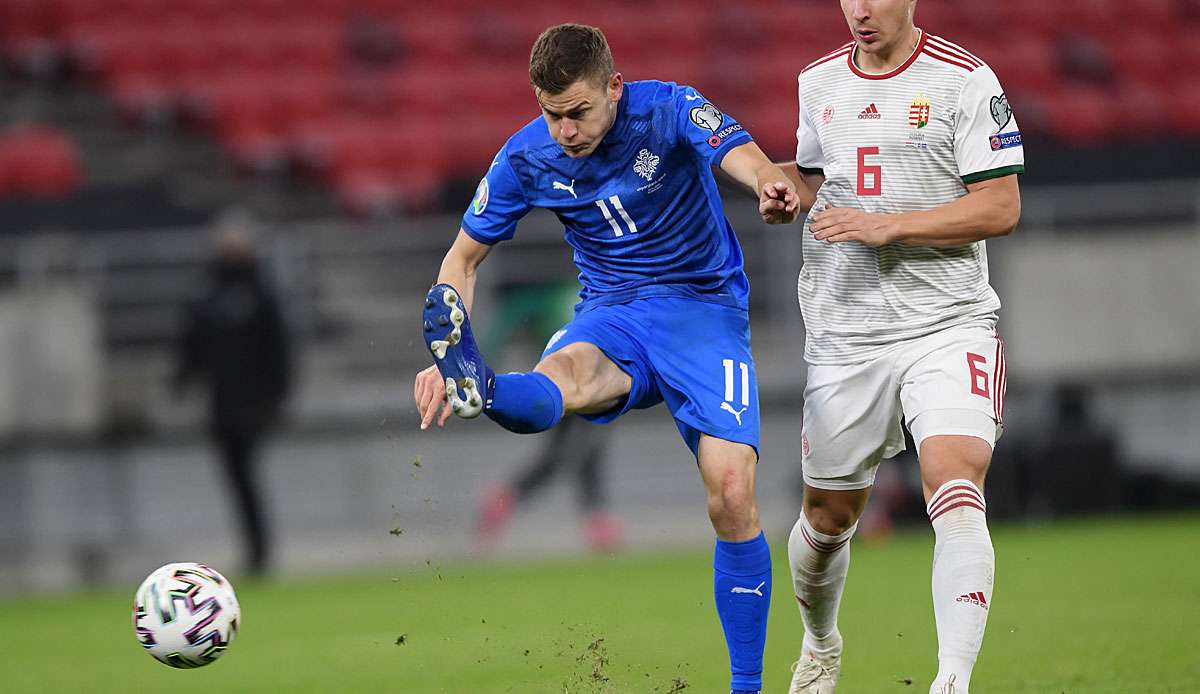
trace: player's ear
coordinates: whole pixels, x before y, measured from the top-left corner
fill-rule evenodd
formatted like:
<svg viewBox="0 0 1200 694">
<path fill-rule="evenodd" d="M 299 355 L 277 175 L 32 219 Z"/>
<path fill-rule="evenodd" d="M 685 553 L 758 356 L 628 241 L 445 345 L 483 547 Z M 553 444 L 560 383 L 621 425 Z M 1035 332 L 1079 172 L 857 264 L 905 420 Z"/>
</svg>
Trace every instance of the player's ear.
<svg viewBox="0 0 1200 694">
<path fill-rule="evenodd" d="M 623 91 L 623 77 L 621 73 L 615 72 L 609 79 L 606 90 L 609 100 L 615 103 L 620 101 Z"/>
</svg>

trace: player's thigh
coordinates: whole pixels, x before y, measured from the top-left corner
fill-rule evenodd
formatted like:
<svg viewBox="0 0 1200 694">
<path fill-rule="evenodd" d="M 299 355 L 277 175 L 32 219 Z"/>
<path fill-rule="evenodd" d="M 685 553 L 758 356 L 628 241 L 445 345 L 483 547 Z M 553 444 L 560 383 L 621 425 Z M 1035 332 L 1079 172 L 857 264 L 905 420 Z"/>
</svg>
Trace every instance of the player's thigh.
<svg viewBox="0 0 1200 694">
<path fill-rule="evenodd" d="M 899 393 L 892 356 L 888 354 L 868 362 L 845 365 L 810 365 L 807 371 L 801 439 L 801 459 L 805 482 L 812 487 L 837 491 L 862 489 L 872 485 L 878 464 L 904 450 Z"/>
<path fill-rule="evenodd" d="M 981 486 L 991 458 L 992 449 L 1002 432 L 1003 403 L 1005 379 L 1002 343 L 989 328 L 964 327 L 947 330 L 914 342 L 904 359 L 901 381 L 901 398 L 906 418 L 918 448 L 926 494 L 950 479 L 968 479 Z"/>
<path fill-rule="evenodd" d="M 593 414 L 608 411 L 619 405 L 630 392 L 632 381 L 630 375 L 623 370 L 596 345 L 588 342 L 573 342 L 546 356 L 535 366 L 535 371 L 544 374 L 556 384 L 562 393 L 565 411 L 583 414 Z"/>
<path fill-rule="evenodd" d="M 681 298 L 655 298 L 644 301 L 652 313 L 648 322 L 651 332 L 644 338 L 656 386 L 671 413 L 686 444 L 698 457 L 701 434 L 730 442 L 744 444 L 757 451 L 759 444 L 759 407 L 757 378 L 750 345 L 748 313 L 738 308 Z"/>
</svg>

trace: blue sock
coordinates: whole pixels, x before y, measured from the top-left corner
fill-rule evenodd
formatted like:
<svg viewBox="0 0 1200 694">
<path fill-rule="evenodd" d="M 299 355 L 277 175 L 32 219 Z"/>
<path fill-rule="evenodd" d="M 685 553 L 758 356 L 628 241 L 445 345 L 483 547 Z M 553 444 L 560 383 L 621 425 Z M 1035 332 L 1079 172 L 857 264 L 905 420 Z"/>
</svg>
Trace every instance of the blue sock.
<svg viewBox="0 0 1200 694">
<path fill-rule="evenodd" d="M 545 375 L 535 372 L 495 375 L 492 398 L 485 411 L 488 417 L 510 431 L 523 434 L 542 432 L 554 426 L 563 417 L 563 400 L 559 388 Z"/>
<path fill-rule="evenodd" d="M 729 653 L 732 678 L 731 690 L 757 692 L 762 689 L 762 668 L 771 591 L 771 563 L 769 547 L 761 532 L 756 538 L 741 542 L 716 541 L 714 558 L 714 591 L 716 608 L 724 631 Z"/>
</svg>

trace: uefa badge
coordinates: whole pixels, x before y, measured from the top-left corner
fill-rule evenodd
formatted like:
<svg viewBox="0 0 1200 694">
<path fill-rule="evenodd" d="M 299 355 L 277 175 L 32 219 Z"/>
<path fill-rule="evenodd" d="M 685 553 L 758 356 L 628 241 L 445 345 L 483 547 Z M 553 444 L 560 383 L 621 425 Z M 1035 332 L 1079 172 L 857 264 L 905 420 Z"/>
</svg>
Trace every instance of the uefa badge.
<svg viewBox="0 0 1200 694">
<path fill-rule="evenodd" d="M 923 95 L 914 98 L 910 106 L 908 121 L 910 126 L 916 129 L 920 129 L 926 126 L 929 122 L 931 110 L 931 101 Z"/>
<path fill-rule="evenodd" d="M 487 206 L 489 198 L 489 186 L 486 176 L 480 182 L 477 188 L 475 197 L 472 204 L 474 215 L 478 216 L 483 214 Z"/>
<path fill-rule="evenodd" d="M 834 109 L 832 105 L 826 105 L 823 111 L 822 116 L 822 120 L 823 124 L 828 125 L 831 121 L 833 117 L 834 113 Z"/>
</svg>

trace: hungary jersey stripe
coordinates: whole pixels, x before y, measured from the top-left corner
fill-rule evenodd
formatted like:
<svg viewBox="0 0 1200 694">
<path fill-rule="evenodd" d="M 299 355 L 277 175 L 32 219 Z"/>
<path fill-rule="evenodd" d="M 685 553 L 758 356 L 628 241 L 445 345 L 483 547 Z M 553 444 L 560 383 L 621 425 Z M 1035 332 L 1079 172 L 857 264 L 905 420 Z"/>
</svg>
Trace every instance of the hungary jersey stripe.
<svg viewBox="0 0 1200 694">
<path fill-rule="evenodd" d="M 959 58 L 975 67 L 980 67 L 983 65 L 982 61 L 963 49 L 954 44 L 931 35 L 928 46 L 935 48 L 945 53 Z"/>
<path fill-rule="evenodd" d="M 964 69 L 970 72 L 976 68 L 960 59 L 938 51 L 931 46 L 927 45 L 925 49 L 926 54 L 936 59 Z"/>
<path fill-rule="evenodd" d="M 811 63 L 802 70 L 801 73 L 807 72 L 813 68 L 842 56 L 848 55 L 851 50 L 851 44 L 847 44 L 847 45 Z"/>
<path fill-rule="evenodd" d="M 931 45 L 943 50 L 944 52 L 961 57 L 967 62 L 971 63 L 975 67 L 979 67 L 983 66 L 984 62 L 970 52 L 955 44 L 935 35 L 930 35 L 929 40 Z"/>
</svg>

